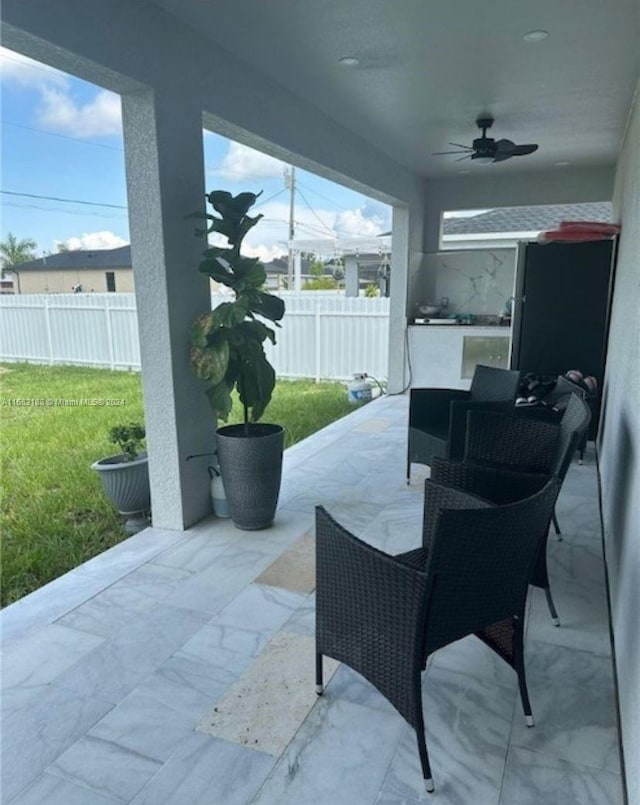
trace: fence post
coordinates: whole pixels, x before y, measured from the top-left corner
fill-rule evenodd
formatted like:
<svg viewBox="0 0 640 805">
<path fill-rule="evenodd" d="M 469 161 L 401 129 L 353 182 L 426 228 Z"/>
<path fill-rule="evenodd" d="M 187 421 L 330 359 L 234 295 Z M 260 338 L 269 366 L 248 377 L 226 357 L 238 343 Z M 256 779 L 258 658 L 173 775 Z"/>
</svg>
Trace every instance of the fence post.
<svg viewBox="0 0 640 805">
<path fill-rule="evenodd" d="M 111 370 L 115 369 L 114 349 L 113 336 L 113 331 L 111 319 L 111 311 L 109 297 L 105 297 L 103 301 L 105 305 L 105 313 L 106 331 L 108 348 L 109 362 Z"/>
<path fill-rule="evenodd" d="M 45 325 L 45 329 L 47 340 L 49 365 L 54 365 L 53 347 L 49 303 L 49 298 L 45 296 L 44 303 Z"/>
<path fill-rule="evenodd" d="M 321 340 L 321 313 L 319 305 L 316 303 L 314 313 L 315 335 L 315 382 L 319 384 L 321 376 L 321 359 L 322 355 Z"/>
</svg>

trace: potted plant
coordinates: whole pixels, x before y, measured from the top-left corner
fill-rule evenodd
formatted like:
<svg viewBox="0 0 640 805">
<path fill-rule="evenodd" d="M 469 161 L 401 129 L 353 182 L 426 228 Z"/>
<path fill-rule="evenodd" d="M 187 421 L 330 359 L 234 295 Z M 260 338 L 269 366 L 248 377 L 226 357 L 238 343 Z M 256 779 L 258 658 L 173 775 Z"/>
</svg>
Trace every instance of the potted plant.
<svg viewBox="0 0 640 805">
<path fill-rule="evenodd" d="M 132 535 L 148 524 L 150 509 L 150 492 L 147 455 L 143 450 L 145 435 L 144 426 L 135 422 L 124 425 L 120 425 L 112 428 L 109 433 L 109 441 L 118 445 L 120 452 L 116 455 L 104 458 L 92 464 L 92 469 L 99 473 L 105 493 L 121 514 L 126 517 L 125 530 Z"/>
<path fill-rule="evenodd" d="M 232 407 L 232 391 L 236 391 L 243 409 L 243 424 L 221 426 L 216 432 L 217 451 L 222 477 L 232 519 L 237 527 L 249 530 L 266 528 L 272 525 L 280 488 L 284 434 L 282 426 L 258 422 L 270 401 L 276 378 L 274 369 L 266 357 L 263 345 L 266 339 L 276 344 L 275 332 L 265 321 L 278 325 L 285 312 L 284 300 L 263 290 L 267 272 L 258 258 L 249 258 L 241 254 L 242 240 L 263 216 L 250 217 L 247 213 L 260 194 L 247 192 L 234 196 L 224 191 L 213 191 L 206 196 L 216 214 L 204 214 L 209 226 L 199 234 L 216 232 L 226 237 L 229 247 L 209 247 L 198 269 L 234 292 L 235 301 L 225 302 L 195 320 L 191 333 L 191 363 L 196 374 L 203 381 L 210 404 L 217 416 L 226 422 Z M 191 217 L 203 217 L 197 213 Z"/>
</svg>

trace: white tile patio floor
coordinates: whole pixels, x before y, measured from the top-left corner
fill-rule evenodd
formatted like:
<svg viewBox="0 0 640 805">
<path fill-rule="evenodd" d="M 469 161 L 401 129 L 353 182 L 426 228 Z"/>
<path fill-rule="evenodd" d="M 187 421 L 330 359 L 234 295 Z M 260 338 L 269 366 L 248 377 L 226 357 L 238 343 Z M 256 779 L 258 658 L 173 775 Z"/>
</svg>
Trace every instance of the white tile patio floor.
<svg viewBox="0 0 640 805">
<path fill-rule="evenodd" d="M 565 541 L 549 540 L 551 583 L 563 626 L 552 627 L 541 591 L 532 589 L 527 628 L 527 670 L 536 728 L 526 729 L 518 699 L 515 674 L 472 637 L 436 653 L 424 677 L 425 716 L 436 794 L 423 791 L 414 733 L 376 690 L 346 667 L 340 666 L 325 690 L 275 750 L 267 741 L 271 716 L 259 717 L 245 738 L 229 740 L 196 731 L 196 726 L 227 693 L 259 677 L 262 652 L 274 637 L 313 636 L 314 601 L 305 560 L 311 540 L 298 541 L 313 528 L 313 507 L 321 502 L 352 532 L 393 553 L 420 544 L 422 472 L 418 469 L 409 488 L 404 480 L 407 398 L 378 399 L 287 451 L 282 493 L 274 527 L 264 532 L 243 532 L 213 518 L 184 533 L 148 529 L 2 611 L 3 804 L 8 805 L 164 805 L 303 805 L 386 805 L 429 801 L 470 805 L 620 805 L 622 797 L 612 669 L 593 451 L 588 452 L 584 466 L 572 465 L 557 507 Z M 290 702 L 271 661 L 265 697 L 287 716 Z"/>
</svg>

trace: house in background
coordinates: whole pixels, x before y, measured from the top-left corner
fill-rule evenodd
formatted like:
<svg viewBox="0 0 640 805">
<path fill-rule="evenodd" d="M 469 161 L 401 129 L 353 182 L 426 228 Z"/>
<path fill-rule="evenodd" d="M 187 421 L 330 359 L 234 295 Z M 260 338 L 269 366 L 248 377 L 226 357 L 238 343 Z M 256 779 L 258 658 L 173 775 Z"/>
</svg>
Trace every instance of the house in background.
<svg viewBox="0 0 640 805">
<path fill-rule="evenodd" d="M 17 265 L 6 271 L 13 276 L 3 280 L 2 292 L 20 294 L 113 292 L 130 293 L 135 291 L 130 244 L 115 249 L 79 250 L 61 252 Z M 271 289 L 286 289 L 288 264 L 286 256 L 265 263 L 267 286 Z M 310 276 L 311 259 L 302 258 L 302 277 Z M 221 286 L 211 281 L 212 292 Z"/>
<path fill-rule="evenodd" d="M 446 212 L 442 220 L 441 246 L 442 250 L 500 248 L 515 247 L 519 241 L 535 240 L 540 232 L 556 229 L 561 221 L 596 221 L 608 223 L 613 222 L 613 211 L 611 202 L 522 206 L 489 210 L 472 216 L 458 217 L 448 217 Z"/>
<path fill-rule="evenodd" d="M 14 279 L 13 286 L 17 294 L 91 292 L 134 292 L 134 284 L 130 245 L 111 249 L 65 251 L 13 266 L 11 270 Z"/>
</svg>

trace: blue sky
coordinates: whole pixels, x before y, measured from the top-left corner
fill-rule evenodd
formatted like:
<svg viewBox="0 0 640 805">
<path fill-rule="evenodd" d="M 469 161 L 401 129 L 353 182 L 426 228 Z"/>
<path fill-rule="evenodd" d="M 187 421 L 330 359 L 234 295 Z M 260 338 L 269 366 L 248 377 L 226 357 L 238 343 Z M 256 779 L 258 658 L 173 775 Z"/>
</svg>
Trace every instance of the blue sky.
<svg viewBox="0 0 640 805">
<path fill-rule="evenodd" d="M 20 239 L 31 238 L 38 243 L 37 254 L 56 251 L 58 242 L 73 248 L 110 248 L 129 242 L 123 143 L 119 96 L 0 47 L 0 65 L 2 69 L 2 195 L 1 239 L 11 232 Z M 246 237 L 246 251 L 267 260 L 286 251 L 290 195 L 285 186 L 282 162 L 207 131 L 203 136 L 207 190 L 225 189 L 233 193 L 264 190 L 255 210 L 264 214 L 264 220 Z M 388 206 L 302 170 L 296 170 L 299 191 L 295 198 L 296 240 L 369 237 L 391 229 L 391 211 Z"/>
</svg>

